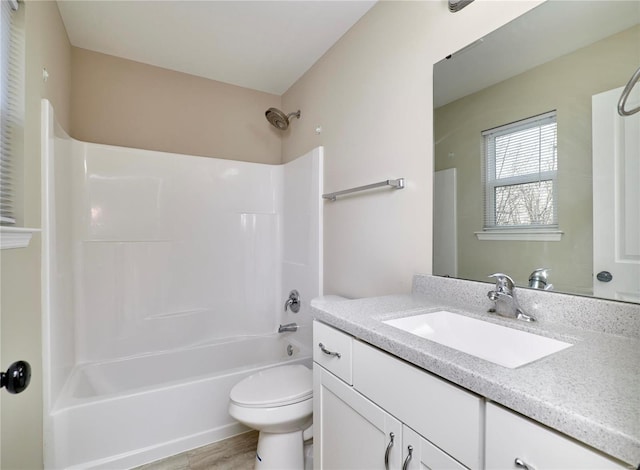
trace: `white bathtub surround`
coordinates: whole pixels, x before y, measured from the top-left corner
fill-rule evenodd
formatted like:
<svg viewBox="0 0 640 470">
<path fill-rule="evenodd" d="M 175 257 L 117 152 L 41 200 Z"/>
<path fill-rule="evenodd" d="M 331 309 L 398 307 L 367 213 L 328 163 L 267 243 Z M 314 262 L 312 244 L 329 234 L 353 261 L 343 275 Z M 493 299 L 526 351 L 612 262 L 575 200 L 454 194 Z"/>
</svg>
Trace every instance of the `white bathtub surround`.
<svg viewBox="0 0 640 470">
<path fill-rule="evenodd" d="M 70 139 L 55 123 L 51 106 L 43 101 L 43 323 L 46 468 L 123 468 L 161 458 L 245 430 L 227 416 L 228 393 L 234 383 L 252 372 L 282 362 L 307 360 L 311 334 L 310 299 L 321 294 L 321 201 L 322 151 L 321 147 L 285 165 L 267 165 L 172 154 L 85 143 Z M 292 288 L 303 296 L 300 314 L 284 313 L 283 303 Z M 301 327 L 297 333 L 276 334 L 278 324 L 296 321 Z M 287 356 L 287 345 L 292 344 L 293 356 Z"/>
<path fill-rule="evenodd" d="M 494 284 L 420 275 L 414 277 L 412 294 L 398 295 L 338 302 L 318 301 L 312 305 L 315 318 L 379 348 L 575 439 L 635 468 L 640 462 L 640 431 L 637 418 L 640 414 L 640 377 L 637 372 L 640 356 L 640 305 L 525 289 L 517 291 L 522 308 L 537 317 L 538 322 L 530 323 L 486 313 L 491 304 L 486 295 Z M 442 309 L 571 343 L 572 347 L 516 369 L 509 369 L 447 347 L 385 324 L 383 321 Z"/>
</svg>

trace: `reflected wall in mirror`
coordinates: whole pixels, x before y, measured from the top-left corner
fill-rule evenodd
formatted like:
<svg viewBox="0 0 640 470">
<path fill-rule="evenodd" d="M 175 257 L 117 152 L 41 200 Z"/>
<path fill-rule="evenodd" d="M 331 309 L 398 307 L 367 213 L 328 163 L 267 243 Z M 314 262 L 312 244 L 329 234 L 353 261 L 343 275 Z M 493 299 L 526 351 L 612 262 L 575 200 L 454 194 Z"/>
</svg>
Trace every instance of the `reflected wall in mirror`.
<svg viewBox="0 0 640 470">
<path fill-rule="evenodd" d="M 640 64 L 640 1 L 549 1 L 438 63 L 434 67 L 434 131 L 435 153 L 434 236 L 434 274 L 488 282 L 488 274 L 503 272 L 512 276 L 518 286 L 528 287 L 530 274 L 537 268 L 550 268 L 549 280 L 555 291 L 604 297 L 640 303 L 640 113 L 628 122 L 614 116 L 616 103 L 605 106 L 604 117 L 596 115 L 592 102 L 609 90 L 622 89 Z M 520 230 L 487 230 L 484 225 L 483 152 L 482 132 L 555 110 L 557 115 L 557 197 L 558 225 L 556 230 L 530 230 L 529 235 Z M 605 122 L 616 138 L 604 151 L 604 168 L 612 168 L 612 176 L 619 186 L 593 190 L 602 186 L 599 169 L 595 175 L 592 168 L 604 150 L 594 153 L 594 137 L 599 140 L 600 126 L 591 123 Z M 604 209 L 613 215 L 604 228 L 604 238 L 594 231 L 594 208 L 602 210 L 605 199 L 612 199 L 612 206 Z M 598 249 L 610 250 L 627 270 L 624 274 L 612 263 L 602 259 Z M 602 288 L 595 276 L 603 270 L 612 273 L 613 281 Z M 626 154 L 616 161 L 613 153 L 626 145 Z M 640 90 L 635 90 L 632 106 L 640 102 Z M 612 287 L 623 278 L 627 282 L 624 287 Z"/>
</svg>

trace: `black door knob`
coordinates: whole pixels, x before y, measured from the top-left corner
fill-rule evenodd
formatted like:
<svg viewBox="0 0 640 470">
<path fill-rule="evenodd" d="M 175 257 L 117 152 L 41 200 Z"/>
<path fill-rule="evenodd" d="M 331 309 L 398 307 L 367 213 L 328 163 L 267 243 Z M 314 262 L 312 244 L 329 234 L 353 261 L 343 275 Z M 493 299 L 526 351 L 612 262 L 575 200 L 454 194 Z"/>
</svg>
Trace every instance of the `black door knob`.
<svg viewBox="0 0 640 470">
<path fill-rule="evenodd" d="M 0 373 L 0 388 L 5 387 L 9 393 L 16 394 L 25 390 L 30 383 L 31 373 L 31 368 L 28 362 L 24 361 L 18 361 L 11 364 L 6 373 Z"/>
<path fill-rule="evenodd" d="M 613 278 L 612 274 L 610 272 L 606 271 L 602 271 L 598 273 L 596 277 L 597 277 L 598 281 L 605 282 L 610 282 Z"/>
</svg>

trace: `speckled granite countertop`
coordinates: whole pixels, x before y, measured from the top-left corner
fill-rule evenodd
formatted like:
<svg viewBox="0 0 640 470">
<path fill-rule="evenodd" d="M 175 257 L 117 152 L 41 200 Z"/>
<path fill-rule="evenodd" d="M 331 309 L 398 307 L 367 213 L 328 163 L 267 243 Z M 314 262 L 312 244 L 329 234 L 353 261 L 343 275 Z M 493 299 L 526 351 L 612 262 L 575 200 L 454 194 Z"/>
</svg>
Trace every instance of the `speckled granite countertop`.
<svg viewBox="0 0 640 470">
<path fill-rule="evenodd" d="M 316 299 L 312 303 L 312 312 L 315 318 L 426 370 L 572 437 L 635 467 L 640 464 L 640 336 L 640 306 L 557 294 L 531 292 L 521 296 L 520 301 L 525 310 L 535 313 L 539 321 L 531 324 L 517 320 L 505 319 L 487 313 L 486 291 L 489 284 L 416 275 L 412 294 L 341 301 Z M 515 369 L 506 368 L 416 336 L 382 323 L 387 319 L 444 309 L 572 343 L 574 346 L 532 363 Z M 592 318 L 595 330 L 576 327 L 586 318 Z M 539 306 L 545 303 L 554 304 L 546 309 Z"/>
</svg>

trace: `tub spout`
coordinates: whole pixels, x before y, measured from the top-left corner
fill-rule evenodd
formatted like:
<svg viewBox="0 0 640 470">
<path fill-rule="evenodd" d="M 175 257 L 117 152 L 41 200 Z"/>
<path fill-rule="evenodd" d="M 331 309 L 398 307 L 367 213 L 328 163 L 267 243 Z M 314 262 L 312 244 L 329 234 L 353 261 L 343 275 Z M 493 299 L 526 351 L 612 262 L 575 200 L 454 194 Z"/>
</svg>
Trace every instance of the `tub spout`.
<svg viewBox="0 0 640 470">
<path fill-rule="evenodd" d="M 289 332 L 293 332 L 297 331 L 298 327 L 297 323 L 288 323 L 290 324 L 281 325 L 279 326 L 278 333 Z"/>
</svg>

